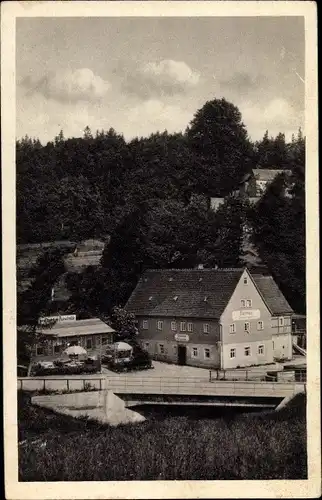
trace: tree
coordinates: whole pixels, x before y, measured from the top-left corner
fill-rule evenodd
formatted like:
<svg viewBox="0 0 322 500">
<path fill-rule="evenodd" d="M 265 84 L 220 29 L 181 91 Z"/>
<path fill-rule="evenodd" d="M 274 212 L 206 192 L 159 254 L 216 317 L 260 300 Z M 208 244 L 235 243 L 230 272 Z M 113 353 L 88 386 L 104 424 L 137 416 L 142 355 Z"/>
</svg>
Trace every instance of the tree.
<svg viewBox="0 0 322 500">
<path fill-rule="evenodd" d="M 88 140 L 93 139 L 92 133 L 90 127 L 88 126 L 86 126 L 84 130 L 83 136 L 85 140 Z"/>
<path fill-rule="evenodd" d="M 115 306 L 112 310 L 108 319 L 108 323 L 116 332 L 115 336 L 115 340 L 120 341 L 131 341 L 135 340 L 138 332 L 135 321 L 135 318 L 133 314 L 120 307 Z"/>
<path fill-rule="evenodd" d="M 43 332 L 39 330 L 39 318 L 47 312 L 52 290 L 59 277 L 65 272 L 65 267 L 63 259 L 64 252 L 58 248 L 54 248 L 43 253 L 37 260 L 36 264 L 30 269 L 29 276 L 31 282 L 28 288 L 23 292 L 17 294 L 17 358 L 30 361 L 33 348 L 36 343 L 46 341 L 46 336 Z M 47 327 L 53 326 L 53 322 L 50 322 Z"/>
<path fill-rule="evenodd" d="M 223 204 L 217 209 L 215 222 L 218 235 L 215 242 L 215 250 L 208 263 L 213 267 L 217 265 L 222 268 L 227 267 L 238 267 L 242 265 L 243 250 L 244 230 L 246 224 L 248 207 L 248 202 L 238 197 L 230 196 L 225 199 Z"/>
<path fill-rule="evenodd" d="M 280 133 L 274 138 L 268 136 L 268 131 L 266 131 L 262 140 L 255 143 L 255 155 L 257 167 L 261 168 L 280 169 L 289 169 L 291 166 L 291 159 L 290 155 L 289 146 L 285 140 L 285 134 Z"/>
<path fill-rule="evenodd" d="M 299 164 L 295 168 L 291 177 L 284 174 L 279 175 L 269 187 L 261 200 L 254 208 L 251 215 L 252 225 L 252 239 L 263 262 L 265 262 L 272 275 L 295 311 L 305 313 L 305 198 L 303 177 L 304 173 Z"/>
<path fill-rule="evenodd" d="M 202 166 L 199 172 L 201 183 L 206 191 L 214 196 L 227 196 L 237 187 L 239 182 L 252 165 L 253 150 L 245 126 L 242 121 L 241 114 L 237 107 L 224 99 L 216 99 L 206 103 L 195 115 L 186 132 L 189 144 L 194 152 L 202 158 Z"/>
</svg>

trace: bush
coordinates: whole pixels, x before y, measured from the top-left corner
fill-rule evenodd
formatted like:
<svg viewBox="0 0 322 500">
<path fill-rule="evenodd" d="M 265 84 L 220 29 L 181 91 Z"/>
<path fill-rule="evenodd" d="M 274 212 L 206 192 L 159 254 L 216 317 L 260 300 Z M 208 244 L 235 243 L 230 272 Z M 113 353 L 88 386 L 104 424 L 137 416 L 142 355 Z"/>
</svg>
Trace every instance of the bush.
<svg viewBox="0 0 322 500">
<path fill-rule="evenodd" d="M 32 375 L 35 376 L 73 375 L 81 374 L 86 373 L 96 373 L 100 371 L 101 367 L 100 362 L 95 360 L 91 360 L 91 363 L 86 362 L 82 365 L 76 366 L 69 366 L 66 364 L 58 363 L 54 363 L 56 364 L 55 368 L 47 369 L 38 365 L 35 365 L 32 370 Z"/>
</svg>

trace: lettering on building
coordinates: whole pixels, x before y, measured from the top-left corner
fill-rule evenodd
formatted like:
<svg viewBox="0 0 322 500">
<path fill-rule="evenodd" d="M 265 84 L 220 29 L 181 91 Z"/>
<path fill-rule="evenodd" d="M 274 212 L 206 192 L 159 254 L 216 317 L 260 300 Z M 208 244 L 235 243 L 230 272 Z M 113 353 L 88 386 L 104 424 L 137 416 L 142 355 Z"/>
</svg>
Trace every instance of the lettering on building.
<svg viewBox="0 0 322 500">
<path fill-rule="evenodd" d="M 242 321 L 252 319 L 259 319 L 260 317 L 260 310 L 258 309 L 249 309 L 245 310 L 241 310 L 233 311 L 232 313 L 232 317 L 233 321 Z"/>
</svg>

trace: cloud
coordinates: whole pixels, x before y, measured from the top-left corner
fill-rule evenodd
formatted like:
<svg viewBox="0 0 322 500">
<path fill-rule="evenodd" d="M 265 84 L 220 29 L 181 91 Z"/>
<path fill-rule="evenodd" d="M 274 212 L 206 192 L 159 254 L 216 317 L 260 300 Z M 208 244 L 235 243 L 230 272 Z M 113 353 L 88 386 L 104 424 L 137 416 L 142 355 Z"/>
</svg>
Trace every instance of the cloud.
<svg viewBox="0 0 322 500">
<path fill-rule="evenodd" d="M 168 104 L 156 99 L 151 99 L 135 106 L 128 111 L 127 117 L 127 121 L 124 123 L 123 128 L 126 137 L 141 136 L 146 136 L 159 131 L 161 132 L 166 130 L 170 133 L 178 132 L 182 131 L 186 128 L 193 117 L 193 111 L 189 111 L 177 105 Z"/>
<path fill-rule="evenodd" d="M 248 73 L 244 72 L 235 72 L 231 78 L 220 80 L 220 85 L 226 89 L 239 92 L 252 91 L 260 87 L 263 80 L 261 76 L 255 76 L 257 77 L 252 76 Z"/>
<path fill-rule="evenodd" d="M 144 99 L 154 98 L 152 97 L 171 96 L 177 94 L 183 94 L 198 84 L 200 80 L 200 74 L 192 69 L 183 61 L 176 61 L 167 59 L 159 62 L 148 62 L 131 71 L 125 69 L 122 81 L 122 87 L 125 92 L 132 94 Z"/>
<path fill-rule="evenodd" d="M 110 84 L 99 76 L 94 74 L 89 68 L 83 68 L 74 71 L 68 70 L 57 72 L 52 72 L 39 79 L 34 79 L 29 76 L 25 77 L 21 82 L 22 86 L 26 88 L 30 94 L 39 93 L 48 99 L 52 99 L 59 102 L 95 101 L 100 99 L 106 94 L 110 87 Z"/>
<path fill-rule="evenodd" d="M 242 114 L 242 117 L 250 136 L 254 141 L 262 138 L 267 129 L 270 135 L 275 136 L 280 132 L 285 133 L 286 139 L 290 140 L 293 133 L 297 133 L 299 127 L 304 125 L 304 112 L 292 106 L 286 99 L 280 98 L 274 98 L 265 105 L 256 104 L 248 102 L 241 103 L 239 107 Z"/>
</svg>

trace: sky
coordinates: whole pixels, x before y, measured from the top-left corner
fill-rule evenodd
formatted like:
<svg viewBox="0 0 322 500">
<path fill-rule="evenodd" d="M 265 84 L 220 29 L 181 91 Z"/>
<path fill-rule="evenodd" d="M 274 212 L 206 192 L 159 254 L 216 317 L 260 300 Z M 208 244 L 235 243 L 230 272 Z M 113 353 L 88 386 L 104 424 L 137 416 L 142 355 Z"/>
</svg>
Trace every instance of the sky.
<svg viewBox="0 0 322 500">
<path fill-rule="evenodd" d="M 165 17 L 145 18 L 18 18 L 16 25 L 16 137 L 26 136 L 39 138 L 43 144 L 53 139 L 62 128 L 65 137 L 80 137 L 87 125 L 92 131 L 113 128 L 127 140 L 160 131 L 176 132 L 185 130 L 196 112 L 209 100 L 224 98 L 238 107 L 242 114 L 242 119 L 252 140 L 261 139 L 267 129 L 273 137 L 282 131 L 288 140 L 300 127 L 304 128 L 304 56 L 305 50 L 304 17 L 198 17 L 174 18 Z"/>
</svg>

